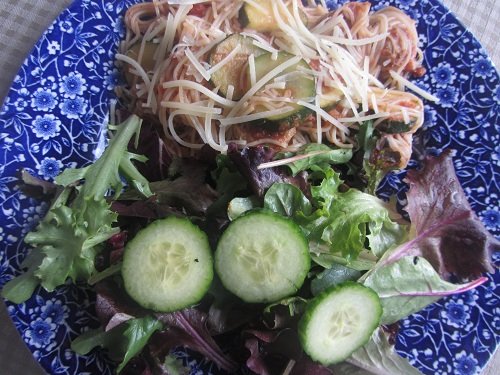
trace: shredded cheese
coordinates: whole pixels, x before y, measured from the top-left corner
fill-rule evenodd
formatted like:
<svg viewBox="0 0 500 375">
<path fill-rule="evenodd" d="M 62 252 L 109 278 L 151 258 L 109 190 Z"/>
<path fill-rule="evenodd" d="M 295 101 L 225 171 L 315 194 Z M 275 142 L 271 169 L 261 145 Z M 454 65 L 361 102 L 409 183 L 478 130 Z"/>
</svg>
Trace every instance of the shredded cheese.
<svg viewBox="0 0 500 375">
<path fill-rule="evenodd" d="M 272 70 L 266 74 L 254 85 L 250 88 L 236 104 L 229 113 L 227 117 L 233 117 L 246 101 L 265 85 L 265 84 L 288 68 L 296 64 L 301 60 L 301 56 L 296 56 L 289 59 Z"/>
<path fill-rule="evenodd" d="M 316 131 L 317 143 L 322 143 L 322 135 L 321 116 L 320 114 L 317 110 L 316 112 Z M 316 108 L 320 108 L 320 95 L 316 95 L 315 102 L 315 104 Z"/>
<path fill-rule="evenodd" d="M 396 72 L 394 71 L 390 71 L 390 74 L 392 78 L 405 87 L 406 87 L 426 99 L 433 102 L 439 102 L 438 98 L 422 89 L 415 84 L 406 79 Z"/>
<path fill-rule="evenodd" d="M 222 114 L 222 108 L 217 108 L 201 106 L 194 105 L 191 103 L 184 103 L 176 101 L 162 101 L 160 104 L 163 108 L 181 109 L 195 113 L 200 114 Z"/>
<path fill-rule="evenodd" d="M 174 81 L 165 82 L 162 84 L 163 88 L 186 87 L 200 92 L 208 97 L 212 99 L 216 102 L 222 104 L 223 106 L 230 107 L 234 106 L 237 102 L 227 99 L 221 96 L 214 93 L 202 85 L 198 83 L 188 80 L 178 80 Z"/>
<path fill-rule="evenodd" d="M 185 53 L 187 57 L 190 61 L 194 68 L 202 75 L 205 80 L 209 81 L 211 77 L 211 75 L 203 66 L 198 59 L 197 59 L 189 48 L 185 49 Z"/>
<path fill-rule="evenodd" d="M 343 124 L 317 105 L 313 104 L 300 100 L 297 103 L 300 105 L 310 109 L 314 111 L 320 116 L 333 125 L 339 129 L 346 133 L 349 133 L 349 129 Z"/>
<path fill-rule="evenodd" d="M 278 52 L 277 50 L 266 43 L 266 44 L 259 42 L 261 41 L 255 40 L 251 43 L 253 44 L 257 47 L 262 49 L 270 53 L 273 53 Z"/>
<path fill-rule="evenodd" d="M 230 62 L 239 51 L 241 49 L 241 45 L 239 43 L 234 49 L 219 62 L 208 70 L 208 72 L 210 75 L 216 72 L 222 68 L 224 66 Z"/>
<path fill-rule="evenodd" d="M 234 93 L 234 89 L 236 88 L 232 85 L 228 85 L 227 90 L 226 97 L 228 100 L 232 100 Z"/>
<path fill-rule="evenodd" d="M 410 118 L 408 112 L 405 108 L 402 108 L 401 112 L 402 112 L 403 119 L 405 124 L 409 124 L 410 122 Z"/>
<path fill-rule="evenodd" d="M 272 110 L 254 113 L 238 117 L 232 117 L 224 118 L 219 120 L 222 127 L 223 126 L 229 126 L 238 123 L 244 123 L 257 120 L 262 119 L 268 118 L 274 116 L 282 115 L 294 109 L 293 107 L 289 106 L 284 107 Z"/>
<path fill-rule="evenodd" d="M 316 151 L 308 153 L 309 154 L 298 155 L 288 158 L 281 159 L 269 162 L 263 163 L 257 166 L 258 170 L 280 166 L 286 165 L 294 162 L 297 161 L 309 158 L 315 156 L 328 153 L 332 151 L 329 150 L 323 150 L 319 151 Z"/>
<path fill-rule="evenodd" d="M 254 55 L 253 53 L 248 56 L 248 63 L 250 79 L 250 83 L 252 87 L 255 86 L 256 82 L 256 77 L 255 60 Z"/>
<path fill-rule="evenodd" d="M 338 120 L 342 123 L 354 123 L 368 121 L 374 119 L 382 118 L 386 117 L 390 115 L 390 113 L 386 112 L 380 112 L 375 114 L 362 116 L 346 118 L 339 118 Z"/>
<path fill-rule="evenodd" d="M 379 110 L 376 97 L 374 93 L 371 94 L 371 99 L 372 107 L 373 111 L 377 114 L 379 113 Z"/>
</svg>

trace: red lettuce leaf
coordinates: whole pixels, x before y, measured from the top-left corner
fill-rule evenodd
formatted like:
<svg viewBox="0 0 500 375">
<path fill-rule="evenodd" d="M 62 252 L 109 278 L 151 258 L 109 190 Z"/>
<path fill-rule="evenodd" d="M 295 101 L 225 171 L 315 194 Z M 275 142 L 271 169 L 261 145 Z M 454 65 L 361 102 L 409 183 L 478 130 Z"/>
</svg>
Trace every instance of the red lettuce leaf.
<svg viewBox="0 0 500 375">
<path fill-rule="evenodd" d="M 247 330 L 242 333 L 246 337 L 245 346 L 249 352 L 249 356 L 246 362 L 247 367 L 256 374 L 261 375 L 287 374 L 290 375 L 325 375 L 332 374 L 331 370 L 323 366 L 313 362 L 302 350 L 296 330 L 287 328 L 277 331 Z"/>
<path fill-rule="evenodd" d="M 167 314 L 158 314 L 157 318 L 167 326 L 167 329 L 159 333 L 154 337 L 150 347 L 152 356 L 166 356 L 171 349 L 180 346 L 187 347 L 202 354 L 207 358 L 217 364 L 220 368 L 233 373 L 237 368 L 237 363 L 223 353 L 209 332 L 206 324 L 207 314 L 195 309 L 185 309 L 180 311 Z"/>
<path fill-rule="evenodd" d="M 382 265 L 391 263 L 407 255 L 422 256 L 428 260 L 442 277 L 449 279 L 452 275 L 461 280 L 473 279 L 485 272 L 494 272 L 491 260 L 492 251 L 500 251 L 500 242 L 491 235 L 477 216 L 472 210 L 464 192 L 456 175 L 451 156 L 449 152 L 445 152 L 438 157 L 427 157 L 422 169 L 409 171 L 406 180 L 410 187 L 407 194 L 408 204 L 406 208 L 412 224 L 411 232 L 415 237 L 392 251 L 381 261 Z"/>
<path fill-rule="evenodd" d="M 306 196 L 310 195 L 306 172 L 302 172 L 293 177 L 287 167 L 277 167 L 261 169 L 256 168 L 261 164 L 272 161 L 275 155 L 275 151 L 267 147 L 262 146 L 250 147 L 239 150 L 233 145 L 229 146 L 228 155 L 239 171 L 244 176 L 253 192 L 259 197 L 263 197 L 267 189 L 276 182 L 283 182 L 291 184 L 303 191 Z"/>
<path fill-rule="evenodd" d="M 97 316 L 103 327 L 106 327 L 111 319 L 118 314 L 126 314 L 131 316 L 138 317 L 146 315 L 148 311 L 141 307 L 126 294 L 123 289 L 118 287 L 116 283 L 108 279 L 98 283 L 95 287 L 96 293 L 96 300 L 95 307 Z"/>
</svg>

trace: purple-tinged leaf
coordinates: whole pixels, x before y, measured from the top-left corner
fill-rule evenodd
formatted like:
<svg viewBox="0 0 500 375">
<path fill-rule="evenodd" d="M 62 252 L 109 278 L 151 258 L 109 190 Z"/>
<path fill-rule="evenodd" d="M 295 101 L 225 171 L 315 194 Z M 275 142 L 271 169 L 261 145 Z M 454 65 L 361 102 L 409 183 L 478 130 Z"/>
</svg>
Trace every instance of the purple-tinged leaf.
<svg viewBox="0 0 500 375">
<path fill-rule="evenodd" d="M 232 144 L 228 151 L 228 155 L 238 169 L 240 173 L 244 176 L 252 190 L 257 196 L 262 197 L 268 188 L 276 182 L 284 182 L 294 185 L 304 192 L 308 197 L 309 193 L 309 185 L 307 181 L 305 173 L 300 173 L 293 178 L 286 167 L 278 167 L 258 169 L 258 166 L 264 163 L 272 161 L 275 155 L 275 151 L 269 148 L 261 146 L 246 148 L 240 151 Z"/>
<path fill-rule="evenodd" d="M 451 157 L 448 151 L 436 158 L 428 156 L 422 169 L 409 171 L 406 180 L 410 187 L 407 194 L 408 200 L 408 205 L 406 209 L 412 222 L 411 232 L 415 237 L 386 254 L 377 267 L 381 267 L 395 262 L 405 256 L 422 256 L 427 259 L 443 278 L 449 278 L 452 274 L 463 280 L 475 278 L 486 272 L 493 272 L 491 257 L 492 252 L 500 250 L 500 242 L 491 235 L 471 208 L 456 176 Z"/>
<path fill-rule="evenodd" d="M 157 318 L 166 325 L 166 329 L 155 336 L 152 346 L 152 356 L 164 356 L 172 349 L 177 346 L 185 346 L 202 354 L 207 358 L 217 364 L 220 368 L 230 372 L 235 371 L 237 367 L 237 363 L 225 355 L 211 336 L 206 325 L 207 315 L 199 310 L 193 309 L 186 309 L 168 314 L 159 314 Z"/>
<path fill-rule="evenodd" d="M 487 277 L 481 277 L 474 281 L 458 285 L 442 280 L 428 261 L 423 258 L 407 256 L 383 267 L 378 267 L 371 271 L 364 280 L 364 284 L 374 290 L 379 295 L 383 310 L 381 324 L 392 324 L 407 316 L 420 310 L 432 303 L 445 296 L 461 293 L 474 288 L 487 281 Z"/>
</svg>

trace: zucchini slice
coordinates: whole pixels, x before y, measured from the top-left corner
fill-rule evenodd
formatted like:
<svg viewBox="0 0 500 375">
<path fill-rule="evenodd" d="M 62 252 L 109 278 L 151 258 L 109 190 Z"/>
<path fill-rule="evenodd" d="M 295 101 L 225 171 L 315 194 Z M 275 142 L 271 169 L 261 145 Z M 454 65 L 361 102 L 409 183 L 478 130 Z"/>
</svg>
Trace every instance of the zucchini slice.
<svg viewBox="0 0 500 375">
<path fill-rule="evenodd" d="M 232 99 L 237 100 L 241 98 L 246 91 L 246 86 L 242 81 L 249 56 L 252 54 L 256 57 L 261 55 L 264 51 L 253 44 L 254 39 L 238 34 L 232 34 L 213 48 L 210 54 L 209 61 L 210 65 L 214 66 L 225 58 L 239 45 L 240 49 L 231 60 L 211 75 L 212 84 L 216 87 L 218 86 L 221 93 L 226 97 L 229 85 L 233 85 L 234 89 Z"/>
<path fill-rule="evenodd" d="M 200 301 L 210 287 L 213 276 L 213 261 L 207 235 L 188 220 L 174 217 L 155 221 L 140 231 L 125 247 L 122 269 L 122 274 L 125 289 L 130 296 L 143 307 L 162 312 L 170 312 L 190 306 Z"/>
<path fill-rule="evenodd" d="M 274 16 L 272 4 L 273 0 L 254 0 L 253 3 L 257 4 L 257 7 L 253 5 L 249 2 L 245 2 L 239 13 L 239 22 L 243 28 L 249 28 L 261 32 L 268 32 L 280 29 Z M 299 8 L 299 14 L 302 21 L 306 27 L 308 22 L 306 14 Z M 292 3 L 290 1 L 287 7 L 291 15 L 293 15 Z M 286 20 L 286 16 L 280 12 L 281 18 Z"/>
<path fill-rule="evenodd" d="M 404 121 L 388 119 L 388 120 L 384 121 L 377 125 L 376 129 L 381 132 L 388 134 L 396 134 L 403 133 L 411 131 L 415 124 L 415 121 L 410 121 L 409 123 L 405 123 Z"/>
<path fill-rule="evenodd" d="M 239 217 L 229 225 L 219 241 L 215 255 L 215 269 L 225 287 L 243 300 L 250 303 L 273 302 L 296 293 L 302 285 L 310 267 L 310 258 L 308 244 L 299 227 L 292 221 L 280 215 L 265 211 L 253 211 Z"/>
<path fill-rule="evenodd" d="M 126 52 L 127 56 L 139 62 L 141 66 L 145 72 L 149 72 L 154 70 L 155 63 L 154 56 L 159 45 L 158 43 L 149 42 L 145 42 L 143 52 L 140 61 L 139 60 L 139 55 L 141 47 L 141 42 L 137 42 L 130 47 Z M 126 67 L 124 75 L 127 82 L 130 86 L 133 82 L 133 78 L 136 76 L 129 71 L 133 68 Z"/>
<path fill-rule="evenodd" d="M 332 287 L 321 293 L 309 303 L 304 314 L 299 322 L 298 330 L 301 343 L 304 350 L 312 359 L 326 366 L 343 361 L 369 340 L 372 334 L 379 324 L 382 313 L 382 308 L 378 294 L 371 289 L 358 283 L 351 281 Z"/>
<path fill-rule="evenodd" d="M 321 108 L 326 109 L 331 108 L 335 106 L 341 101 L 343 100 L 344 96 L 341 90 L 340 89 L 328 86 L 323 86 L 322 89 L 322 94 L 319 99 L 319 104 Z"/>
<path fill-rule="evenodd" d="M 297 64 L 293 65 L 285 70 L 272 81 L 268 82 L 271 83 L 282 80 L 286 83 L 284 89 L 273 89 L 278 93 L 278 97 L 284 97 L 286 93 L 290 95 L 290 99 L 299 100 L 301 99 L 306 101 L 315 96 L 316 90 L 316 83 L 314 77 L 301 70 L 302 67 L 307 70 L 311 69 L 308 63 L 304 60 L 300 60 Z M 293 57 L 294 56 L 285 52 L 281 52 L 277 54 L 277 58 L 273 59 L 272 53 L 265 53 L 255 59 L 255 70 L 256 82 L 272 70 Z M 288 118 L 294 115 L 304 115 L 304 107 L 295 103 L 286 103 L 293 109 L 281 114 L 267 117 L 266 120 L 272 121 L 276 121 Z M 254 113 L 269 111 L 265 108 L 256 106 Z M 264 89 L 259 91 L 256 95 L 259 95 Z M 249 70 L 247 75 L 251 76 Z M 250 82 L 249 77 L 246 81 Z"/>
</svg>

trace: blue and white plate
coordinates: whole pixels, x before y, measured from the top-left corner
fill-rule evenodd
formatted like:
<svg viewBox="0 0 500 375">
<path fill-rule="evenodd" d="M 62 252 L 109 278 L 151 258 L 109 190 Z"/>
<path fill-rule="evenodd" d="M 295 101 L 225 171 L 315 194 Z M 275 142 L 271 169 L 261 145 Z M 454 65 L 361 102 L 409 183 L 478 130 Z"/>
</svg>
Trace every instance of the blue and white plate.
<svg viewBox="0 0 500 375">
<path fill-rule="evenodd" d="M 19 265 L 27 251 L 22 239 L 41 217 L 47 207 L 21 193 L 16 186 L 18 172 L 22 167 L 49 181 L 65 168 L 84 165 L 92 161 L 107 116 L 109 99 L 119 76 L 112 59 L 125 30 L 121 21 L 126 8 L 139 0 L 76 0 L 47 30 L 21 68 L 0 113 L 0 286 L 19 273 Z M 456 151 L 455 163 L 459 177 L 474 209 L 490 231 L 498 236 L 500 232 L 499 194 L 500 168 L 500 140 L 498 116 L 500 107 L 499 76 L 480 44 L 438 0 L 382 0 L 372 2 L 376 9 L 389 5 L 399 7 L 417 21 L 428 73 L 417 83 L 441 99 L 438 105 L 427 103 L 424 140 L 426 146 L 434 151 L 450 148 Z M 402 321 L 397 347 L 398 352 L 407 358 L 425 374 L 478 374 L 492 355 L 500 340 L 499 273 L 488 275 L 489 281 L 475 290 L 445 299 Z M 93 313 L 93 295 L 89 290 L 67 285 L 50 294 L 39 289 L 28 302 L 18 305 L 8 304 L 8 310 L 17 328 L 36 359 L 51 374 L 112 374 L 113 366 L 99 351 L 83 358 L 70 351 L 70 342 L 85 328 L 99 325 Z M 382 188 L 382 195 L 400 192 L 402 174 L 395 174 L 386 180 Z M 193 372 L 210 373 L 209 365 L 203 364 L 193 365 Z M 328 1 L 333 7 L 346 1 Z"/>
</svg>

